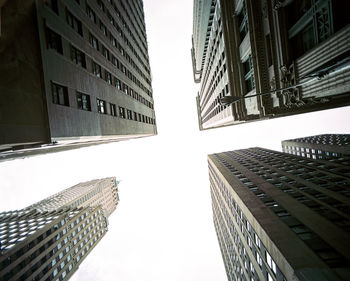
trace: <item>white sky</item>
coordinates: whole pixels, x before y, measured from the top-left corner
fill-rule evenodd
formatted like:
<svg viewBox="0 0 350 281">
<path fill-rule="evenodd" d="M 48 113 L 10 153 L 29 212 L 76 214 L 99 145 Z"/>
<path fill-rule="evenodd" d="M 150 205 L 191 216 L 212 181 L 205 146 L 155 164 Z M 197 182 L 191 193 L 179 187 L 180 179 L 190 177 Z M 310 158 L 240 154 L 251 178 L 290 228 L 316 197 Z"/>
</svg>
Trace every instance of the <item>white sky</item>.
<svg viewBox="0 0 350 281">
<path fill-rule="evenodd" d="M 192 28 L 192 0 L 144 0 L 151 67 L 153 75 L 154 98 L 159 136 L 104 145 L 10 161 L 0 163 L 0 180 L 2 195 L 0 199 L 0 211 L 20 209 L 77 183 L 93 179 L 114 176 L 120 181 L 120 203 L 109 219 L 109 230 L 107 234 L 82 264 L 71 280 L 168 281 L 216 281 L 227 280 L 212 220 L 211 203 L 206 156 L 210 153 L 258 146 L 280 150 L 280 140 L 323 133 L 350 133 L 350 107 L 257 122 L 200 132 L 198 127 L 195 98 L 198 87 L 193 81 L 190 51 Z"/>
</svg>

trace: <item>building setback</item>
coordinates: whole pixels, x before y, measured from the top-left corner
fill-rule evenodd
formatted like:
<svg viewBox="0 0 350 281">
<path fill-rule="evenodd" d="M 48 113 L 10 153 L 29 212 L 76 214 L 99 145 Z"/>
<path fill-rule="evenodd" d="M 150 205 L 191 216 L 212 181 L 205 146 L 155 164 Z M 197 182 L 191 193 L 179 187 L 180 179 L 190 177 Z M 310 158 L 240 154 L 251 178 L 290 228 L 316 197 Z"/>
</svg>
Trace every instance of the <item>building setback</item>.
<svg viewBox="0 0 350 281">
<path fill-rule="evenodd" d="M 232 1 L 228 0 L 194 0 L 192 50 L 192 59 L 194 79 L 201 86 L 196 99 L 199 118 L 199 126 L 201 130 L 246 122 L 272 118 L 342 106 L 349 104 L 350 76 L 350 25 L 346 16 L 347 5 L 344 1 L 328 0 L 293 1 L 247 0 Z"/>
<path fill-rule="evenodd" d="M 210 185 L 211 191 L 214 223 L 227 274 L 228 280 L 266 280 L 270 281 L 309 280 L 349 280 L 350 272 L 349 264 L 350 258 L 350 220 L 349 216 L 350 206 L 350 157 L 345 157 L 330 161 L 309 159 L 261 148 L 252 148 L 208 155 Z"/>
<path fill-rule="evenodd" d="M 50 0 L 46 1 L 30 0 L 23 4 L 20 0 L 0 1 L 1 21 L 0 48 L 0 96 L 2 101 L 0 105 L 0 148 L 2 159 L 25 155 L 62 150 L 138 137 L 151 136 L 157 134 L 147 42 L 142 0 L 123 1 L 119 0 L 78 0 L 74 1 L 62 0 Z"/>
<path fill-rule="evenodd" d="M 119 201 L 117 182 L 113 177 L 81 183 L 21 210 L 5 212 L 0 213 L 0 280 L 68 280 L 78 268 L 81 263 L 106 233 L 108 229 L 108 218 L 115 209 Z"/>
<path fill-rule="evenodd" d="M 299 138 L 287 140 L 282 141 L 282 148 L 284 152 L 309 158 L 318 159 L 327 159 L 338 158 L 344 156 L 350 156 L 350 134 L 321 134 L 323 135 L 318 135 Z"/>
</svg>

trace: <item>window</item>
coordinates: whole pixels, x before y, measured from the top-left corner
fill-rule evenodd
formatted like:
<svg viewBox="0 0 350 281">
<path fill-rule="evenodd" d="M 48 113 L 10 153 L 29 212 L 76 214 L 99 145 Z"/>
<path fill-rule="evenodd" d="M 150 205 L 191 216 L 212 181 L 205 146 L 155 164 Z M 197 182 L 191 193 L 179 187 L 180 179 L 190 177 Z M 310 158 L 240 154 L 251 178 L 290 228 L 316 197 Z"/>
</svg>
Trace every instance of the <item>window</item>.
<svg viewBox="0 0 350 281">
<path fill-rule="evenodd" d="M 86 65 L 85 54 L 79 50 L 72 46 L 71 47 L 71 57 L 72 61 L 76 63 L 78 65 L 83 66 L 81 67 L 86 68 Z"/>
<path fill-rule="evenodd" d="M 94 11 L 87 5 L 87 14 L 90 19 L 96 24 L 96 15 Z"/>
<path fill-rule="evenodd" d="M 106 102 L 102 100 L 98 99 L 97 98 L 97 102 L 98 112 L 102 114 L 106 114 L 107 113 L 106 110 Z"/>
<path fill-rule="evenodd" d="M 62 105 L 69 106 L 69 102 L 68 93 L 67 87 L 62 86 L 54 83 L 52 81 L 52 93 L 53 103 L 56 104 Z"/>
<path fill-rule="evenodd" d="M 105 36 L 107 36 L 107 29 L 105 25 L 100 21 L 100 29 Z"/>
<path fill-rule="evenodd" d="M 256 252 L 256 259 L 260 267 L 262 266 L 262 260 L 258 252 Z"/>
<path fill-rule="evenodd" d="M 107 48 L 105 48 L 102 44 L 102 53 L 104 57 L 108 60 L 109 60 L 109 52 Z"/>
<path fill-rule="evenodd" d="M 131 110 L 128 110 L 127 108 L 127 119 L 132 120 L 132 114 Z"/>
<path fill-rule="evenodd" d="M 246 93 L 248 93 L 254 89 L 255 88 L 255 84 L 254 73 L 253 64 L 251 55 L 249 55 L 249 56 L 243 63 L 244 72 L 244 76 L 246 87 Z"/>
<path fill-rule="evenodd" d="M 93 74 L 97 76 L 98 77 L 102 78 L 101 71 L 101 66 L 94 62 L 92 62 L 92 64 Z"/>
<path fill-rule="evenodd" d="M 121 90 L 121 81 L 119 79 L 115 78 L 114 77 L 115 82 L 115 86 L 116 86 L 118 90 Z"/>
<path fill-rule="evenodd" d="M 55 32 L 50 29 L 46 27 L 46 28 L 47 48 L 56 50 L 58 53 L 63 54 L 62 41 L 61 36 Z"/>
<path fill-rule="evenodd" d="M 66 11 L 66 17 L 68 25 L 72 27 L 79 35 L 83 36 L 82 25 L 81 21 L 77 19 L 74 15 L 67 10 Z"/>
<path fill-rule="evenodd" d="M 113 56 L 112 57 L 112 61 L 113 65 L 115 65 L 119 70 L 119 62 L 117 58 Z"/>
<path fill-rule="evenodd" d="M 248 19 L 246 5 L 245 0 L 243 3 L 243 7 L 239 14 L 238 15 L 238 21 L 240 33 L 240 36 L 241 42 L 243 41 L 245 37 L 248 32 Z"/>
<path fill-rule="evenodd" d="M 275 275 L 276 273 L 276 265 L 274 261 L 272 259 L 268 252 L 266 250 L 266 259 L 267 263 L 274 273 Z"/>
<path fill-rule="evenodd" d="M 116 105 L 111 103 L 110 106 L 110 112 L 112 116 L 117 116 L 116 107 Z"/>
<path fill-rule="evenodd" d="M 107 71 L 105 71 L 105 80 L 108 84 L 112 85 L 112 77 L 111 73 L 110 73 Z"/>
<path fill-rule="evenodd" d="M 90 96 L 79 92 L 76 93 L 77 99 L 77 107 L 80 109 L 88 111 L 91 111 Z"/>
<path fill-rule="evenodd" d="M 96 48 L 94 49 L 99 50 L 99 43 L 97 39 L 90 33 L 89 36 L 89 41 L 93 48 Z"/>
<path fill-rule="evenodd" d="M 110 38 L 112 45 L 116 47 L 117 46 L 117 42 L 115 38 L 111 35 L 110 34 Z"/>
<path fill-rule="evenodd" d="M 119 113 L 120 117 L 124 118 L 124 120 L 126 116 L 125 115 L 125 109 L 123 107 L 119 107 Z"/>
<path fill-rule="evenodd" d="M 105 11 L 105 7 L 102 1 L 103 0 L 97 0 L 97 3 L 100 9 L 104 12 Z"/>
<path fill-rule="evenodd" d="M 133 120 L 137 121 L 137 113 L 135 112 L 133 112 L 134 116 Z"/>
</svg>

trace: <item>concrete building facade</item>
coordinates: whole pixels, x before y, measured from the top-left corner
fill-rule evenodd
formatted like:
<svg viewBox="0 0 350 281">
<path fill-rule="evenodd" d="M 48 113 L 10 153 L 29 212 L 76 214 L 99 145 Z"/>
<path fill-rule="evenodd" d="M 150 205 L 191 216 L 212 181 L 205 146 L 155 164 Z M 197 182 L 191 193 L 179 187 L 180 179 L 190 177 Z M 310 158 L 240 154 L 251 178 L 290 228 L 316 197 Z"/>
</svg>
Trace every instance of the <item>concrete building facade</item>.
<svg viewBox="0 0 350 281">
<path fill-rule="evenodd" d="M 115 209 L 119 201 L 118 192 L 118 182 L 112 177 L 78 184 L 28 207 L 20 210 L 5 212 L 0 213 L 0 280 L 68 280 L 74 273 L 85 258 L 103 237 L 108 229 L 108 218 Z"/>
<path fill-rule="evenodd" d="M 328 159 L 339 158 L 345 156 L 350 156 L 350 134 L 321 134 L 323 135 L 318 135 L 299 138 L 287 140 L 282 141 L 282 146 L 283 152 L 309 158 L 318 159 Z"/>
<path fill-rule="evenodd" d="M 266 280 L 270 281 L 309 280 L 348 280 L 350 272 L 350 219 L 349 215 L 350 205 L 350 190 L 349 157 L 340 158 L 333 161 L 315 160 L 261 148 L 252 148 L 208 155 L 210 185 L 211 191 L 214 222 L 227 274 L 228 280 Z"/>
<path fill-rule="evenodd" d="M 0 94 L 2 102 L 0 109 L 0 151 L 15 152 L 21 149 L 24 153 L 33 148 L 41 148 L 40 153 L 49 151 L 58 145 L 65 149 L 138 137 L 156 135 L 156 126 L 146 32 L 144 19 L 143 4 L 141 0 L 124 1 L 116 0 L 78 0 L 74 1 L 56 0 L 41 1 L 31 0 L 24 4 L 20 1 L 1 1 L 0 70 Z"/>
<path fill-rule="evenodd" d="M 345 12 L 347 5 L 344 1 L 331 0 L 285 1 L 263 0 L 254 1 L 250 0 L 194 0 L 192 51 L 192 60 L 195 82 L 200 83 L 200 88 L 197 98 L 197 105 L 200 129 L 208 129 L 245 122 L 272 118 L 342 106 L 349 104 L 350 52 L 349 24 Z"/>
</svg>

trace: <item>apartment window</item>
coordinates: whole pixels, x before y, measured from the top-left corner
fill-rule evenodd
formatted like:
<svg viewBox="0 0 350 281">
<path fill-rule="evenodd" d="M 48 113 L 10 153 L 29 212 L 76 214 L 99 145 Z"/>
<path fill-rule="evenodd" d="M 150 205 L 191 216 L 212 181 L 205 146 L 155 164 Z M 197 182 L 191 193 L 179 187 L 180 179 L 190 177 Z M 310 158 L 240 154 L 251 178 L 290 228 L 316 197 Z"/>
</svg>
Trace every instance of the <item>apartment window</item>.
<svg viewBox="0 0 350 281">
<path fill-rule="evenodd" d="M 266 259 L 267 263 L 274 273 L 275 275 L 277 271 L 276 270 L 276 265 L 275 263 L 267 251 L 266 252 Z"/>
<path fill-rule="evenodd" d="M 125 109 L 123 107 L 119 107 L 119 113 L 120 117 L 124 118 L 124 120 L 126 116 L 125 115 Z"/>
<path fill-rule="evenodd" d="M 77 49 L 73 46 L 71 46 L 71 57 L 72 61 L 76 63 L 78 65 L 83 66 L 81 67 L 86 68 L 86 64 L 85 55 L 84 53 Z"/>
<path fill-rule="evenodd" d="M 68 93 L 67 87 L 62 86 L 54 83 L 52 81 L 52 93 L 53 103 L 56 104 L 62 105 L 69 106 L 69 102 Z"/>
<path fill-rule="evenodd" d="M 116 105 L 111 103 L 110 106 L 110 112 L 112 116 L 117 116 L 116 107 Z"/>
<path fill-rule="evenodd" d="M 133 112 L 134 116 L 133 120 L 137 121 L 137 113 L 135 112 Z"/>
<path fill-rule="evenodd" d="M 94 62 L 92 62 L 92 64 L 93 74 L 97 76 L 98 77 L 102 78 L 101 70 L 101 66 L 98 64 Z"/>
<path fill-rule="evenodd" d="M 139 112 L 138 117 L 138 121 L 141 122 L 142 122 L 142 116 Z"/>
<path fill-rule="evenodd" d="M 128 94 L 129 88 L 126 84 L 123 84 L 123 91 L 126 93 L 124 94 Z"/>
<path fill-rule="evenodd" d="M 96 24 L 97 20 L 96 22 L 96 15 L 94 11 L 87 5 L 87 14 L 90 19 Z"/>
<path fill-rule="evenodd" d="M 112 77 L 111 73 L 110 73 L 107 71 L 105 71 L 105 79 L 108 84 L 112 85 Z"/>
<path fill-rule="evenodd" d="M 80 109 L 88 111 L 91 111 L 90 97 L 89 95 L 78 92 L 76 93 L 77 99 L 77 107 Z"/>
<path fill-rule="evenodd" d="M 103 100 L 97 99 L 97 102 L 98 112 L 102 114 L 106 114 L 107 113 L 106 108 L 106 102 Z"/>
<path fill-rule="evenodd" d="M 119 67 L 119 62 L 117 58 L 113 56 L 112 57 L 112 61 L 113 65 L 115 65 L 118 69 Z"/>
<path fill-rule="evenodd" d="M 115 86 L 116 86 L 118 90 L 121 90 L 121 81 L 119 79 L 115 78 L 114 77 L 115 82 Z"/>
<path fill-rule="evenodd" d="M 89 36 L 89 41 L 93 48 L 96 48 L 94 49 L 99 50 L 99 43 L 96 37 L 94 36 L 90 33 Z"/>
<path fill-rule="evenodd" d="M 108 60 L 109 60 L 109 52 L 107 48 L 105 48 L 102 44 L 102 53 L 104 57 Z"/>
<path fill-rule="evenodd" d="M 131 110 L 128 110 L 127 108 L 127 119 L 132 120 L 132 114 Z"/>
<path fill-rule="evenodd" d="M 257 262 L 261 268 L 262 265 L 262 260 L 258 252 L 256 252 L 256 258 Z"/>
<path fill-rule="evenodd" d="M 105 11 L 105 7 L 103 2 L 101 1 L 103 0 L 97 0 L 97 3 L 100 9 L 104 12 Z"/>
<path fill-rule="evenodd" d="M 244 0 L 242 9 L 238 15 L 238 21 L 240 33 L 240 36 L 241 42 L 243 41 L 245 37 L 248 32 L 248 19 L 246 5 L 245 1 Z"/>
<path fill-rule="evenodd" d="M 66 17 L 68 25 L 72 27 L 79 35 L 83 36 L 82 25 L 81 21 L 79 20 L 71 13 L 66 9 Z"/>
<path fill-rule="evenodd" d="M 256 234 L 254 234 L 255 238 L 255 242 L 259 249 L 261 246 L 261 242 L 259 238 Z"/>
<path fill-rule="evenodd" d="M 117 46 L 117 42 L 115 38 L 111 35 L 110 34 L 110 38 L 112 45 L 116 47 Z"/>
<path fill-rule="evenodd" d="M 62 41 L 61 36 L 55 32 L 50 29 L 46 27 L 46 28 L 47 48 L 56 50 L 58 53 L 63 54 Z"/>
<path fill-rule="evenodd" d="M 100 29 L 105 36 L 107 36 L 107 29 L 105 25 L 100 21 Z"/>
<path fill-rule="evenodd" d="M 246 92 L 248 93 L 254 89 L 255 87 L 254 71 L 252 59 L 251 55 L 249 55 L 247 59 L 243 62 L 244 73 L 244 77 L 246 86 Z"/>
</svg>

